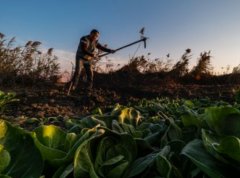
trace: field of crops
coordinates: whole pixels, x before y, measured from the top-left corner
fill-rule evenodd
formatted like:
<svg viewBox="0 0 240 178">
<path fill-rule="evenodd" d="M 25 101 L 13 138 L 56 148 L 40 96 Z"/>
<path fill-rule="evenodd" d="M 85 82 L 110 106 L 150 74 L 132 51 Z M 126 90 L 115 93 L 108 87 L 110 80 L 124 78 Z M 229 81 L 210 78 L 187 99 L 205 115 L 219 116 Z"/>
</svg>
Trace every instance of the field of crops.
<svg viewBox="0 0 240 178">
<path fill-rule="evenodd" d="M 236 102 L 215 101 L 208 99 L 179 99 L 158 98 L 149 100 L 143 99 L 124 105 L 117 104 L 108 106 L 103 109 L 96 107 L 88 115 L 75 117 L 22 117 L 14 118 L 1 115 L 0 126 L 0 178 L 20 178 L 60 178 L 99 178 L 103 177 L 114 178 L 128 178 L 132 177 L 139 178 L 159 178 L 163 177 L 168 178 L 219 178 L 223 177 L 230 178 L 236 177 L 240 172 L 240 105 Z M 7 110 L 8 103 L 18 102 L 14 94 L 0 92 L 0 108 L 2 113 Z"/>
</svg>

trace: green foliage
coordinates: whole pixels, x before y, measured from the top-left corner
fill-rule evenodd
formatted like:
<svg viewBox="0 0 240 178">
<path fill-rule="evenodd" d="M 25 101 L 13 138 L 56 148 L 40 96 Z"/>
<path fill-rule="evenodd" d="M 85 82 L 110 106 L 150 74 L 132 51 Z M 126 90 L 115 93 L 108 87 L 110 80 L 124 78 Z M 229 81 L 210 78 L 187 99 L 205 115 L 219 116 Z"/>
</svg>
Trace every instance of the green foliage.
<svg viewBox="0 0 240 178">
<path fill-rule="evenodd" d="M 0 114 L 3 113 L 7 105 L 8 104 L 14 102 L 19 101 L 19 100 L 15 98 L 16 94 L 12 92 L 6 93 L 2 91 L 0 91 Z"/>
<path fill-rule="evenodd" d="M 121 123 L 127 123 L 135 126 L 138 125 L 141 120 L 141 116 L 139 111 L 138 111 L 133 108 L 125 107 L 118 105 L 113 109 L 113 111 L 111 113 L 112 116 L 114 116 L 118 117 L 118 122 Z"/>
<path fill-rule="evenodd" d="M 222 177 L 232 177 L 234 172 L 239 171 L 240 161 L 239 162 L 240 148 L 239 136 L 240 128 L 240 119 L 239 110 L 233 107 L 229 106 L 221 106 L 217 107 L 209 107 L 205 109 L 204 118 L 208 127 L 202 128 L 201 135 L 202 140 L 196 140 L 189 142 L 181 152 L 190 159 L 191 159 L 194 164 L 211 178 Z"/>
<path fill-rule="evenodd" d="M 201 140 L 195 139 L 197 140 L 194 140 L 185 146 L 183 150 L 182 149 L 182 154 L 188 157 L 196 166 L 210 177 L 213 178 L 220 178 L 231 177 L 233 173 L 231 171 L 227 165 L 221 162 L 220 162 L 214 158 L 208 153 L 206 151 L 204 148 Z"/>
<path fill-rule="evenodd" d="M 59 165 L 63 162 L 62 158 L 66 157 L 68 152 L 72 147 L 76 141 L 77 137 L 76 134 L 72 133 L 66 133 L 58 127 L 51 125 L 47 125 L 49 126 L 42 126 L 34 130 L 33 135 L 34 140 L 37 147 L 40 151 L 44 160 L 48 161 L 51 165 Z"/>
<path fill-rule="evenodd" d="M 220 153 L 224 155 L 225 155 L 233 160 L 234 160 L 239 163 L 237 164 L 240 165 L 240 139 L 238 137 L 232 136 L 227 136 L 222 139 L 221 140 L 219 144 L 217 144 L 215 149 Z"/>
<path fill-rule="evenodd" d="M 5 150 L 3 145 L 0 145 L 0 158 L 1 156 L 0 165 L 0 172 L 1 172 L 9 165 L 11 158 L 9 152 L 6 150 Z"/>
<path fill-rule="evenodd" d="M 228 135 L 240 137 L 240 112 L 238 109 L 228 106 L 224 106 L 222 107 L 211 107 L 207 108 L 205 112 L 206 114 L 206 121 L 208 125 L 210 128 L 211 129 L 219 135 Z"/>
<path fill-rule="evenodd" d="M 9 158 L 11 158 L 9 163 L 4 166 L 3 164 L 0 173 L 1 174 L 12 177 L 24 178 L 29 177 L 35 178 L 39 178 L 42 172 L 43 168 L 43 161 L 41 155 L 39 151 L 34 144 L 34 142 L 29 132 L 23 130 L 19 128 L 15 127 L 8 123 L 2 120 L 0 120 L 0 143 L 3 147 L 5 151 L 5 160 L 9 162 Z"/>
<path fill-rule="evenodd" d="M 135 178 L 140 177 L 144 178 L 151 177 L 182 178 L 187 177 L 191 178 L 204 177 L 218 178 L 221 177 L 234 177 L 233 172 L 235 175 L 240 173 L 240 152 L 239 129 L 238 125 L 239 119 L 239 105 L 231 106 L 228 104 L 220 102 L 212 102 L 209 100 L 182 100 L 156 99 L 154 100 L 143 100 L 131 106 L 122 106 L 118 104 L 112 107 L 111 111 L 105 113 L 99 109 L 88 116 L 63 120 L 66 130 L 53 125 L 44 125 L 43 121 L 36 122 L 40 126 L 30 132 L 11 125 L 8 122 L 1 120 L 0 125 L 0 155 L 4 161 L 0 161 L 0 173 L 2 177 L 32 177 L 43 176 L 56 178 L 60 177 L 65 178 L 71 177 L 78 178 L 82 177 L 97 178 Z M 15 165 L 19 165 L 17 171 Z M 26 173 L 26 165 L 29 169 Z M 49 118 L 53 120 L 58 118 Z"/>
<path fill-rule="evenodd" d="M 91 138 L 93 139 L 88 140 L 81 145 L 76 152 L 74 163 L 75 177 L 116 177 L 122 177 L 123 173 L 128 166 L 135 158 L 137 153 L 136 144 L 132 137 L 127 134 L 119 134 L 111 131 L 111 130 L 106 129 L 103 135 L 99 137 Z M 94 144 L 95 146 L 97 141 L 98 145 L 97 148 L 94 148 Z"/>
<path fill-rule="evenodd" d="M 235 96 L 234 96 L 237 103 L 240 103 L 240 90 L 238 90 L 235 92 Z"/>
</svg>

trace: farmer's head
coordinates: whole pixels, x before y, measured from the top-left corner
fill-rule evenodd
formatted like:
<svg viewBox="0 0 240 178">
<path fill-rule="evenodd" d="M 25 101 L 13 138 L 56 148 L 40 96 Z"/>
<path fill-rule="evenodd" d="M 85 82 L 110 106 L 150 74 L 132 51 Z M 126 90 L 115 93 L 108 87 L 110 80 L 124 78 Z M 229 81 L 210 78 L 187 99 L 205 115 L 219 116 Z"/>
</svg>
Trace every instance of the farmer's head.
<svg viewBox="0 0 240 178">
<path fill-rule="evenodd" d="M 94 41 L 98 40 L 99 36 L 100 35 L 98 30 L 94 29 L 90 32 L 90 37 L 92 41 Z"/>
</svg>

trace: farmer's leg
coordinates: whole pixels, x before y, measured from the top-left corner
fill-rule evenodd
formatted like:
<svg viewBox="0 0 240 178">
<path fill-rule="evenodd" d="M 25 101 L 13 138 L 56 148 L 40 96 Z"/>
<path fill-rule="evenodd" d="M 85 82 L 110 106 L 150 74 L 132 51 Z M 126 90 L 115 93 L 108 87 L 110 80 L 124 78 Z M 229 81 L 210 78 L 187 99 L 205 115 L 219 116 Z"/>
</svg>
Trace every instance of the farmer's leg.
<svg viewBox="0 0 240 178">
<path fill-rule="evenodd" d="M 85 70 L 86 70 L 87 80 L 87 89 L 90 90 L 92 89 L 93 85 L 93 69 L 92 64 L 84 64 Z"/>
<path fill-rule="evenodd" d="M 81 61 L 83 60 L 81 60 L 77 58 L 76 57 L 76 62 L 75 71 L 72 79 L 73 87 L 72 86 L 73 90 L 76 89 L 77 86 L 79 81 L 81 70 Z"/>
</svg>

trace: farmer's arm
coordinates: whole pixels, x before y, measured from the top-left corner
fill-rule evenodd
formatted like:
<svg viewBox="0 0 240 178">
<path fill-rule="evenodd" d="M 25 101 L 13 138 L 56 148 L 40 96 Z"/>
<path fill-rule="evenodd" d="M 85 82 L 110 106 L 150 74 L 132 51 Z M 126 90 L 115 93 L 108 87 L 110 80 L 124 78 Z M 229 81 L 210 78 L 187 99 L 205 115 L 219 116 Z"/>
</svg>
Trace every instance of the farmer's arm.
<svg viewBox="0 0 240 178">
<path fill-rule="evenodd" d="M 103 46 L 99 43 L 97 43 L 96 47 L 101 50 L 105 52 L 112 53 L 116 52 L 115 51 L 115 50 L 110 49 Z"/>
</svg>

